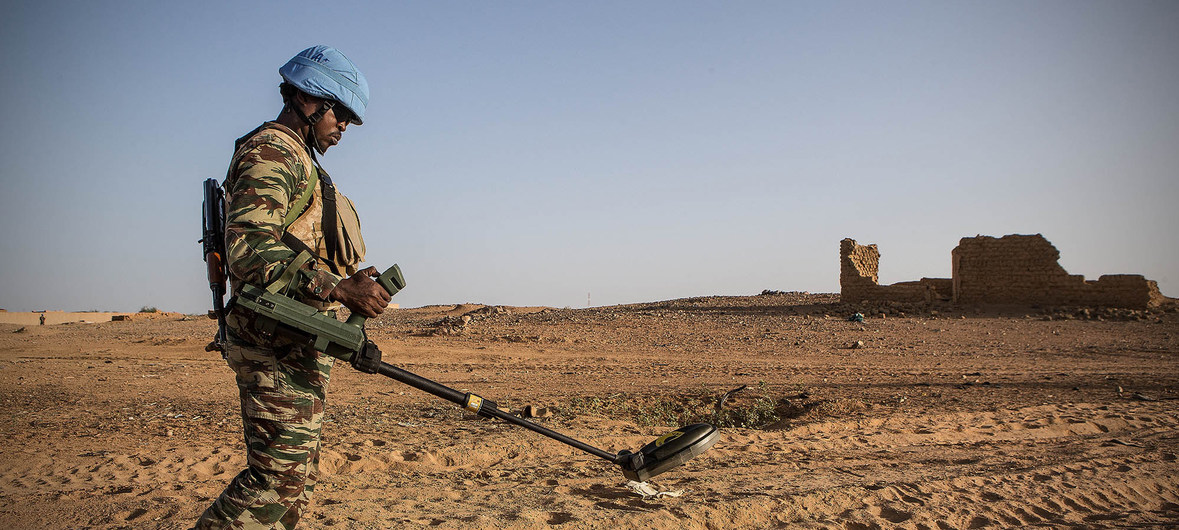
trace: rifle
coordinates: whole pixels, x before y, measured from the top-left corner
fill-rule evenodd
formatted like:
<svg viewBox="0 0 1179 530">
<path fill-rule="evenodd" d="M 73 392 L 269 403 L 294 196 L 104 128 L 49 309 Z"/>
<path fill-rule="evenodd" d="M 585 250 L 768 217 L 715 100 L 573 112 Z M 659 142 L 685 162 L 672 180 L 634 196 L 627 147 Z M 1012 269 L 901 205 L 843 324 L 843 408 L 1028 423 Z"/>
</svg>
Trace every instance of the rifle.
<svg viewBox="0 0 1179 530">
<path fill-rule="evenodd" d="M 225 247 L 225 202 L 224 191 L 215 178 L 208 178 L 204 182 L 203 217 L 203 228 L 202 239 L 197 242 L 202 244 L 204 261 L 206 262 L 209 284 L 213 297 L 214 315 L 218 322 L 218 330 L 214 340 L 205 347 L 206 351 L 220 351 L 225 358 L 227 344 L 225 310 L 223 298 L 226 291 L 226 283 L 228 274 Z"/>
</svg>

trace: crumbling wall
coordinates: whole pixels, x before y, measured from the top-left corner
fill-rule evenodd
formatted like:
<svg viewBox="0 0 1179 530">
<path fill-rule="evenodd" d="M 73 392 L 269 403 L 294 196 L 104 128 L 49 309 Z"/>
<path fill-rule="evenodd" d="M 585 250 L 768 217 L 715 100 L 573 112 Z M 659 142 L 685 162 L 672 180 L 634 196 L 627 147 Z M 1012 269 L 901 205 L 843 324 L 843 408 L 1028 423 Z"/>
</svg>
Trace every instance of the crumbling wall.
<svg viewBox="0 0 1179 530">
<path fill-rule="evenodd" d="M 965 304 L 1072 305 L 1118 307 L 1141 309 L 1157 306 L 1164 300 L 1155 282 L 1138 275 L 1104 275 L 1095 281 L 1086 281 L 1082 275 L 1070 275 L 1059 264 L 1059 251 L 1040 234 L 1030 235 L 1008 235 L 1001 238 L 982 236 L 961 239 L 959 245 L 952 251 L 953 291 L 953 302 Z"/>
<path fill-rule="evenodd" d="M 883 286 L 878 284 L 879 252 L 876 245 L 860 245 L 850 238 L 841 241 L 841 301 L 848 303 L 866 302 L 918 302 L 951 301 L 966 305 L 991 304 L 1110 307 L 1136 309 L 1156 308 L 1168 299 L 1159 292 L 1157 283 L 1135 274 L 1104 275 L 1095 281 L 1086 281 L 1082 275 L 1070 275 L 1059 264 L 1059 251 L 1040 234 L 1030 235 L 1008 235 L 1001 238 L 986 236 L 963 238 L 952 252 L 952 279 L 929 278 Z"/>
<path fill-rule="evenodd" d="M 840 242 L 840 272 L 841 300 L 846 302 L 863 300 L 872 298 L 878 286 L 879 253 L 876 245 L 858 245 L 854 239 L 846 238 Z"/>
<path fill-rule="evenodd" d="M 880 255 L 876 245 L 859 245 L 855 240 L 848 238 L 841 241 L 840 253 L 841 269 L 840 277 L 841 291 L 841 301 L 848 303 L 867 301 L 883 301 L 913 303 L 929 303 L 935 300 L 949 299 L 952 282 L 948 279 L 923 278 L 919 281 L 903 282 L 891 285 L 879 285 L 878 280 L 879 261 Z"/>
</svg>

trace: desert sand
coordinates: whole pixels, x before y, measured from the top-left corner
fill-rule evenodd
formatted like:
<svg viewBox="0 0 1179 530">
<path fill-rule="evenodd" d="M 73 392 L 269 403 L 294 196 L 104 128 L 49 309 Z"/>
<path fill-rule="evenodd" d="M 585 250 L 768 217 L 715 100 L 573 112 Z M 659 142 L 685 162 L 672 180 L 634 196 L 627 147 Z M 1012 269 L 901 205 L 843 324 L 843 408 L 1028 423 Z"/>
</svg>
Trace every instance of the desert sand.
<svg viewBox="0 0 1179 530">
<path fill-rule="evenodd" d="M 497 308 L 472 304 L 391 310 L 368 326 L 389 362 L 461 390 L 476 392 L 515 412 L 530 406 L 543 413 L 535 421 L 609 451 L 635 449 L 676 426 L 703 419 L 725 425 L 713 449 L 650 482 L 659 491 L 684 490 L 680 497 L 646 498 L 630 490 L 617 467 L 520 428 L 475 417 L 448 403 L 380 376 L 361 374 L 340 362 L 332 374 L 320 487 L 301 528 L 710 528 L 1133 528 L 1179 526 L 1179 315 L 1173 306 L 1155 311 L 877 306 L 842 306 L 836 294 L 772 293 L 748 297 L 708 297 L 591 309 Z M 217 354 L 203 351 L 216 326 L 204 317 L 179 317 L 47 326 L 0 323 L 0 410 L 6 462 L 0 468 L 0 528 L 187 528 L 245 463 L 232 373 Z M 721 395 L 742 385 L 746 387 L 717 407 Z M 846 320 L 855 311 L 865 314 L 863 323 Z"/>
<path fill-rule="evenodd" d="M 52 325 L 67 323 L 88 324 L 111 321 L 115 317 L 126 318 L 131 317 L 132 313 L 98 312 L 74 312 L 52 311 L 28 312 L 16 312 L 0 311 L 0 323 L 7 324 L 34 325 Z M 41 324 L 40 319 L 44 315 L 45 323 Z"/>
</svg>

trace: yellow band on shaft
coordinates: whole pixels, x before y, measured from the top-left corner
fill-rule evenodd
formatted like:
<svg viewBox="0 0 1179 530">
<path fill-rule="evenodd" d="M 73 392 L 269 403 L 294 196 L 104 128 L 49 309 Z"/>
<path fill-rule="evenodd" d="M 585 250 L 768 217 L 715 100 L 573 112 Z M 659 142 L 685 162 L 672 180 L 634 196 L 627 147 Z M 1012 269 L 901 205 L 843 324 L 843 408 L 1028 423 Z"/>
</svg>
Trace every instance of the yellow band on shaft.
<svg viewBox="0 0 1179 530">
<path fill-rule="evenodd" d="M 481 407 L 483 402 L 483 398 L 473 394 L 468 394 L 465 409 L 474 413 L 478 413 Z"/>
</svg>

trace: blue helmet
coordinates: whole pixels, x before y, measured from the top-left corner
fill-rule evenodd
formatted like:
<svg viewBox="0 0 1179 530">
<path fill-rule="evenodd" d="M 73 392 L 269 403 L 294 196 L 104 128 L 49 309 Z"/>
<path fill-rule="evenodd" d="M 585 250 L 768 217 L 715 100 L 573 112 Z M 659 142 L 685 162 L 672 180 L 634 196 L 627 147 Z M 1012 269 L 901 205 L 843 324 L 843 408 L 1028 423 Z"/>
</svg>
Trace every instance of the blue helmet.
<svg viewBox="0 0 1179 530">
<path fill-rule="evenodd" d="M 279 73 L 285 81 L 301 91 L 313 96 L 333 100 L 347 107 L 356 117 L 356 124 L 362 124 L 369 97 L 369 88 L 366 79 L 353 62 L 332 46 L 318 45 L 303 50 L 279 69 Z"/>
</svg>

